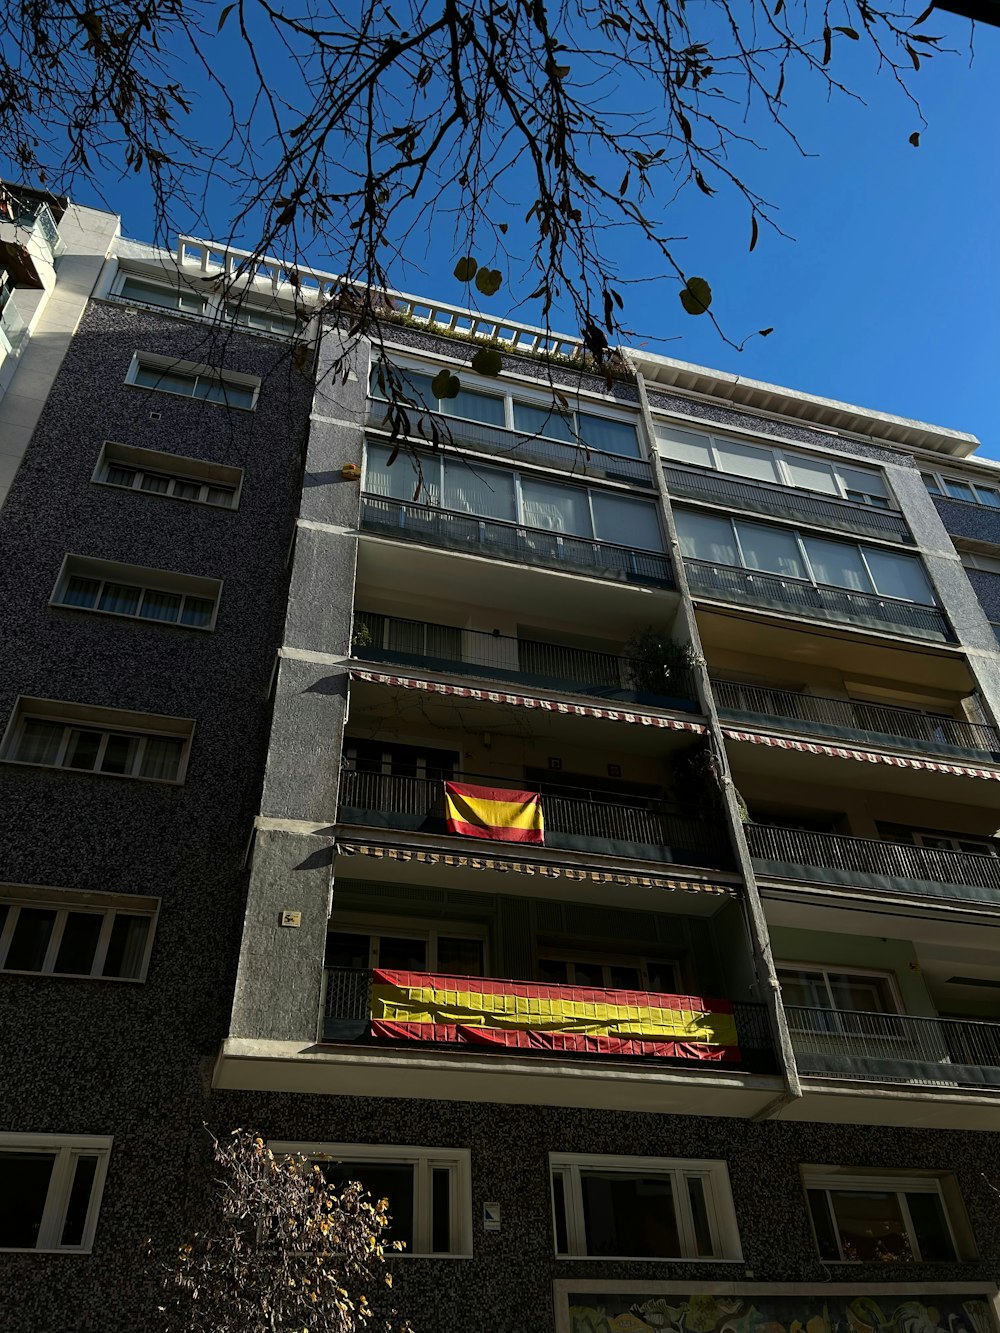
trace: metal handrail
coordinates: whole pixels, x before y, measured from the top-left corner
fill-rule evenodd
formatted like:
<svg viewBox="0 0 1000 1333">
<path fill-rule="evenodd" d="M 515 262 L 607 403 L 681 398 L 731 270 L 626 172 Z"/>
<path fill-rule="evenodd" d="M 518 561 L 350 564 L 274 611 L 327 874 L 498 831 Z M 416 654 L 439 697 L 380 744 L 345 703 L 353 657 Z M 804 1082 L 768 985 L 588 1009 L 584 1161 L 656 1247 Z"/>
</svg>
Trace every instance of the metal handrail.
<svg viewBox="0 0 1000 1333">
<path fill-rule="evenodd" d="M 826 880 L 824 876 L 808 873 L 824 869 L 868 876 L 878 876 L 1000 891 L 1000 856 L 926 847 L 877 839 L 869 839 L 748 822 L 744 828 L 751 855 L 755 860 L 794 866 L 802 878 Z"/>
<path fill-rule="evenodd" d="M 729 601 L 784 610 L 808 616 L 879 628 L 889 627 L 921 637 L 952 640 L 953 636 L 943 613 L 935 607 L 859 591 L 853 591 L 719 563 L 686 558 L 685 565 L 692 592 Z"/>
<path fill-rule="evenodd" d="M 360 610 L 355 613 L 352 653 L 359 659 L 426 666 L 430 668 L 570 690 L 609 698 L 654 696 L 697 711 L 697 692 L 692 671 L 683 665 L 666 665 L 657 689 L 651 689 L 638 664 L 632 658 L 541 641 L 388 616 Z"/>
<path fill-rule="evenodd" d="M 962 719 L 935 716 L 904 707 L 825 697 L 785 690 L 779 688 L 713 678 L 712 683 L 720 711 L 728 713 L 751 714 L 773 720 L 794 722 L 798 729 L 835 728 L 892 739 L 905 745 L 917 745 L 941 750 L 962 749 L 996 754 L 1000 749 L 1000 734 L 995 727 Z"/>
<path fill-rule="evenodd" d="M 852 532 L 860 531 L 907 543 L 914 541 L 902 513 L 835 497 L 820 497 L 803 489 L 776 483 L 758 483 L 717 473 L 665 464 L 664 469 L 669 489 L 677 495 L 759 513 L 803 520 L 816 525 Z"/>
<path fill-rule="evenodd" d="M 1000 1022 L 930 1017 L 800 1006 L 784 1005 L 797 1064 L 801 1072 L 860 1078 L 876 1076 L 888 1080 L 950 1084 L 1000 1082 Z M 998 1071 L 991 1079 L 978 1071 Z"/>
<path fill-rule="evenodd" d="M 555 568 L 569 567 L 593 575 L 664 587 L 675 586 L 670 558 L 664 553 L 646 551 L 501 520 L 491 519 L 363 492 L 361 499 L 361 527 L 365 530 L 408 540 L 454 549 L 477 552 L 494 558 Z"/>
<path fill-rule="evenodd" d="M 418 405 L 407 409 L 414 423 L 420 423 L 421 429 L 410 430 L 410 437 L 425 443 L 434 427 L 443 441 L 514 461 L 521 461 L 554 468 L 583 477 L 595 477 L 629 482 L 652 489 L 654 482 L 650 464 L 644 460 L 606 452 L 583 444 L 569 443 L 435 412 Z M 374 429 L 386 429 L 384 401 L 372 396 L 368 401 L 366 425 Z"/>
</svg>

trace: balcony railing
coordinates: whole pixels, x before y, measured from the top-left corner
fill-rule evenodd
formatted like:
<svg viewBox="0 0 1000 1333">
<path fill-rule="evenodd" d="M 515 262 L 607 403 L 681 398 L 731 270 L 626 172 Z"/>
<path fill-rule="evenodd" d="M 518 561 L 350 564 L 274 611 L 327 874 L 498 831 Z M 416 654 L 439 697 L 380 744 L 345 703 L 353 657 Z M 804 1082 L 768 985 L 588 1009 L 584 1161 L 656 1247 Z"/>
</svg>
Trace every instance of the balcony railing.
<svg viewBox="0 0 1000 1333">
<path fill-rule="evenodd" d="M 1000 1023 L 814 1008 L 785 1005 L 797 1065 L 802 1074 L 953 1087 L 1000 1087 Z"/>
<path fill-rule="evenodd" d="M 905 521 L 899 512 L 830 497 L 819 497 L 805 490 L 773 483 L 738 480 L 718 473 L 666 465 L 664 470 L 671 494 L 723 505 L 728 510 L 739 510 L 791 519 L 819 526 L 910 543 L 914 540 Z"/>
<path fill-rule="evenodd" d="M 692 592 L 725 601 L 776 609 L 808 617 L 903 633 L 914 637 L 950 641 L 953 637 L 944 615 L 935 607 L 885 597 L 875 594 L 847 590 L 712 562 L 686 559 L 685 566 Z"/>
<path fill-rule="evenodd" d="M 752 823 L 745 825 L 745 834 L 755 866 L 761 873 L 815 882 L 875 887 L 940 896 L 1000 902 L 1000 857 L 899 843 Z"/>
<path fill-rule="evenodd" d="M 608 479 L 653 488 L 654 482 L 650 465 L 642 460 L 609 453 L 588 447 L 529 435 L 455 417 L 445 416 L 415 408 L 407 408 L 411 420 L 424 423 L 424 432 L 417 437 L 421 442 L 429 438 L 431 425 L 436 426 L 442 439 L 483 453 L 501 457 L 507 460 L 534 463 L 583 477 Z M 385 426 L 385 404 L 377 399 L 369 399 L 366 421 L 368 426 L 377 429 Z"/>
<path fill-rule="evenodd" d="M 697 712 L 697 694 L 692 671 L 682 666 L 671 667 L 661 692 L 643 689 L 634 661 L 627 657 L 580 649 L 552 643 L 397 618 L 360 610 L 355 616 L 352 652 L 359 659 L 420 667 L 455 674 L 574 692 L 611 700 L 647 703 Z"/>
<path fill-rule="evenodd" d="M 672 588 L 674 584 L 671 562 L 666 554 L 650 552 L 512 523 L 364 493 L 361 505 L 361 525 L 364 530 L 407 540 L 522 563 L 531 564 L 629 582 Z"/>
<path fill-rule="evenodd" d="M 639 859 L 724 869 L 732 864 L 724 827 L 708 818 L 694 818 L 658 801 L 623 798 L 609 791 L 550 788 L 541 790 L 545 846 L 551 849 L 605 852 Z M 366 772 L 348 768 L 341 775 L 339 820 L 343 823 L 371 827 L 390 827 L 445 834 L 444 785 L 441 779 Z M 462 780 L 503 787 L 504 779 L 466 776 Z M 530 784 L 521 783 L 517 790 L 532 789 Z"/>
<path fill-rule="evenodd" d="M 731 1005 L 739 1056 L 721 1063 L 713 1060 L 707 1062 L 691 1054 L 670 1057 L 632 1053 L 610 1056 L 601 1052 L 568 1049 L 532 1051 L 531 1047 L 517 1045 L 517 1053 L 573 1059 L 639 1058 L 648 1063 L 697 1065 L 714 1074 L 726 1069 L 767 1073 L 776 1072 L 777 1067 L 767 1011 L 762 1003 L 734 1000 Z M 324 975 L 323 1034 L 325 1041 L 386 1046 L 413 1046 L 413 1036 L 400 1040 L 373 1032 L 372 973 L 370 969 L 327 968 Z M 671 997 L 657 993 L 633 992 L 636 1009 L 668 1007 Z M 564 991 L 567 1002 L 579 999 L 578 988 L 545 985 L 545 991 L 557 997 Z M 420 1037 L 421 1046 L 455 1050 L 455 1042 L 426 1040 Z M 579 1023 L 568 1020 L 564 1030 L 570 1038 L 579 1033 Z M 548 1033 L 560 1033 L 558 1022 L 550 1018 L 545 1027 Z M 513 989 L 523 983 L 492 979 L 501 990 L 506 983 Z M 467 978 L 454 978 L 458 988 Z M 433 984 L 438 978 L 427 976 L 427 982 Z M 592 993 L 601 994 L 598 988 L 588 988 Z M 485 1048 L 477 1045 L 477 1054 Z"/>
<path fill-rule="evenodd" d="M 27 325 L 18 308 L 15 299 L 9 295 L 0 311 L 0 363 L 8 356 L 17 356 L 27 336 Z"/>
<path fill-rule="evenodd" d="M 943 754 L 975 754 L 1000 759 L 1000 735 L 995 727 L 947 717 L 932 716 L 913 709 L 848 700 L 827 698 L 764 686 L 714 679 L 712 683 L 720 713 L 729 718 L 753 718 L 791 726 L 794 730 L 844 737 L 868 738 L 891 742 L 897 746 Z"/>
</svg>

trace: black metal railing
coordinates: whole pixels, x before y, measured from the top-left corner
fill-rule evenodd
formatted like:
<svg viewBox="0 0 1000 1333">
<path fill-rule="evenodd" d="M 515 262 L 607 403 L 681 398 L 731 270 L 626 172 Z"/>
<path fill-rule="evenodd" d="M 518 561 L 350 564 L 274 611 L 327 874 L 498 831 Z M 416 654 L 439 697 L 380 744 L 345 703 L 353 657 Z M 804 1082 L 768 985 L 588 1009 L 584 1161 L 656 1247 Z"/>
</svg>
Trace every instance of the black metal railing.
<svg viewBox="0 0 1000 1333">
<path fill-rule="evenodd" d="M 442 440 L 514 462 L 520 461 L 542 465 L 582 477 L 601 478 L 627 482 L 652 489 L 654 484 L 651 466 L 645 461 L 597 450 L 583 444 L 568 443 L 509 430 L 500 427 L 416 409 L 407 409 L 414 423 L 422 423 L 423 431 L 412 431 L 411 435 L 418 443 L 431 439 L 431 427 L 436 426 Z M 385 404 L 377 399 L 369 399 L 366 425 L 376 429 L 385 428 Z"/>
<path fill-rule="evenodd" d="M 773 483 L 739 480 L 714 472 L 686 469 L 667 463 L 664 470 L 671 494 L 723 505 L 727 508 L 793 519 L 819 526 L 911 543 L 913 538 L 902 515 L 897 511 L 831 497 L 821 497 L 802 489 Z"/>
<path fill-rule="evenodd" d="M 935 607 L 881 596 L 877 594 L 853 591 L 707 561 L 685 559 L 685 566 L 692 592 L 726 601 L 778 609 L 805 616 L 886 630 L 900 631 L 916 637 L 949 640 L 953 637 L 944 615 Z"/>
<path fill-rule="evenodd" d="M 518 562 L 574 571 L 600 577 L 664 587 L 674 587 L 672 565 L 667 554 L 641 550 L 512 523 L 364 493 L 361 504 L 361 525 L 364 530 L 412 541 Z"/>
<path fill-rule="evenodd" d="M 984 890 L 1000 894 L 1000 858 L 986 853 L 981 854 L 796 829 L 749 822 L 744 829 L 752 858 L 766 867 L 794 867 L 795 877 L 831 883 L 831 874 L 927 883 Z"/>
<path fill-rule="evenodd" d="M 995 727 L 954 718 L 929 715 L 916 710 L 895 706 L 823 697 L 763 686 L 712 678 L 712 685 L 720 712 L 726 715 L 752 716 L 794 725 L 796 730 L 845 733 L 888 739 L 905 746 L 944 752 L 959 750 L 995 755 L 1000 751 L 1000 735 Z"/>
<path fill-rule="evenodd" d="M 387 1045 L 390 1039 L 373 1036 L 370 1028 L 372 1009 L 372 973 L 370 969 L 327 967 L 324 974 L 323 1033 L 325 1041 Z M 733 1001 L 732 1006 L 740 1057 L 738 1061 L 721 1066 L 713 1061 L 707 1068 L 714 1074 L 725 1067 L 764 1073 L 776 1072 L 777 1066 L 768 1014 L 764 1004 L 748 1001 Z M 659 1063 L 693 1062 L 682 1057 L 672 1060 L 652 1056 L 608 1057 L 595 1053 L 541 1051 L 542 1056 L 576 1059 L 638 1058 Z M 436 1046 L 443 1049 L 455 1049 L 454 1043 L 421 1042 L 421 1046 Z M 518 1054 L 531 1053 L 519 1047 Z M 574 988 L 567 987 L 567 993 L 575 993 Z M 650 993 L 649 998 L 655 1001 L 656 993 Z M 412 1047 L 412 1040 L 401 1043 Z"/>
<path fill-rule="evenodd" d="M 722 823 L 687 815 L 662 801 L 626 797 L 604 790 L 537 788 L 523 782 L 515 790 L 541 790 L 545 846 L 567 850 L 601 849 L 642 859 L 719 868 L 731 866 L 731 856 Z M 339 820 L 343 823 L 368 825 L 376 814 L 386 826 L 445 832 L 443 779 L 367 772 L 347 768 L 341 775 Z M 462 781 L 503 788 L 514 780 L 464 775 Z"/>
<path fill-rule="evenodd" d="M 571 691 L 607 699 L 647 699 L 691 711 L 697 711 L 697 692 L 692 671 L 680 665 L 667 668 L 653 690 L 645 673 L 632 658 L 535 640 L 393 617 L 361 610 L 355 614 L 352 653 L 359 659 L 423 667 L 446 672 Z"/>
<path fill-rule="evenodd" d="M 1000 1086 L 1000 1023 L 785 1005 L 797 1066 L 803 1074 L 953 1086 Z"/>
</svg>

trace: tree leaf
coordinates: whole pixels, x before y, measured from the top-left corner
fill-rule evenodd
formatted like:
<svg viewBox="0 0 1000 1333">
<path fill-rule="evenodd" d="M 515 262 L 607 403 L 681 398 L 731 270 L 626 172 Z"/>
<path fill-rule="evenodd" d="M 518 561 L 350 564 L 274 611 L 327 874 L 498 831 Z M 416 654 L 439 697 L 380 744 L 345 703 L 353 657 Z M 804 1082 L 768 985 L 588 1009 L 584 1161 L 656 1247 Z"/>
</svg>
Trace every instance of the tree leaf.
<svg viewBox="0 0 1000 1333">
<path fill-rule="evenodd" d="M 755 249 L 759 235 L 759 228 L 756 216 L 754 213 L 751 220 L 751 237 L 749 247 L 750 253 Z"/>
<path fill-rule="evenodd" d="M 477 350 L 471 361 L 471 368 L 478 374 L 491 377 L 497 377 L 503 370 L 503 363 L 501 355 L 495 348 L 483 347 Z"/>
<path fill-rule="evenodd" d="M 832 29 L 828 26 L 824 28 L 823 38 L 824 40 L 824 53 L 822 59 L 822 64 L 825 65 L 829 63 L 832 55 Z"/>
<path fill-rule="evenodd" d="M 689 121 L 682 111 L 676 110 L 676 116 L 679 124 L 684 135 L 686 141 L 690 142 L 692 139 L 692 129 Z"/>
<path fill-rule="evenodd" d="M 461 388 L 459 378 L 447 369 L 441 369 L 432 381 L 431 390 L 433 395 L 440 400 L 452 399 L 458 396 Z"/>
<path fill-rule="evenodd" d="M 460 259 L 456 264 L 454 270 L 454 277 L 461 282 L 468 282 L 473 279 L 479 266 L 477 261 L 470 256 Z"/>
<path fill-rule="evenodd" d="M 619 195 L 624 196 L 628 188 L 630 177 L 630 168 L 628 168 L 622 180 L 619 190 Z"/>
<path fill-rule="evenodd" d="M 712 291 L 707 281 L 700 277 L 693 277 L 687 280 L 685 287 L 681 289 L 679 296 L 682 306 L 689 315 L 700 315 L 706 313 L 712 302 Z"/>
<path fill-rule="evenodd" d="M 907 42 L 905 46 L 908 53 L 914 66 L 915 70 L 919 71 L 920 67 L 920 61 L 917 51 Z"/>
<path fill-rule="evenodd" d="M 502 283 L 502 275 L 498 269 L 479 268 L 475 276 L 475 286 L 483 295 L 493 296 L 500 290 Z"/>
<path fill-rule="evenodd" d="M 842 34 L 855 41 L 859 41 L 859 33 L 854 29 L 850 27 L 836 26 L 833 30 Z"/>
<path fill-rule="evenodd" d="M 758 331 L 759 336 L 766 337 L 770 335 L 774 331 L 772 326 Z"/>
<path fill-rule="evenodd" d="M 221 31 L 229 15 L 235 7 L 235 3 L 230 3 L 223 8 L 220 15 L 217 27 L 217 32 Z"/>
<path fill-rule="evenodd" d="M 556 77 L 560 79 L 564 79 L 568 77 L 570 73 L 570 66 L 566 65 L 560 65 L 556 66 L 553 66 L 553 71 Z"/>
<path fill-rule="evenodd" d="M 502 234 L 506 235 L 508 231 L 508 224 L 504 223 L 498 224 L 498 229 Z"/>
<path fill-rule="evenodd" d="M 700 171 L 695 168 L 695 180 L 698 187 L 703 193 L 710 197 L 716 192 L 714 188 L 708 185 Z"/>
<path fill-rule="evenodd" d="M 777 0 L 774 9 L 774 17 L 777 18 L 781 13 L 784 7 L 784 0 Z"/>
<path fill-rule="evenodd" d="M 920 146 L 920 132 L 914 132 L 908 137 L 908 142 L 915 148 Z"/>
<path fill-rule="evenodd" d="M 926 21 L 934 11 L 936 7 L 932 0 L 932 3 L 928 5 L 926 9 L 913 21 L 912 27 L 918 26 Z"/>
</svg>

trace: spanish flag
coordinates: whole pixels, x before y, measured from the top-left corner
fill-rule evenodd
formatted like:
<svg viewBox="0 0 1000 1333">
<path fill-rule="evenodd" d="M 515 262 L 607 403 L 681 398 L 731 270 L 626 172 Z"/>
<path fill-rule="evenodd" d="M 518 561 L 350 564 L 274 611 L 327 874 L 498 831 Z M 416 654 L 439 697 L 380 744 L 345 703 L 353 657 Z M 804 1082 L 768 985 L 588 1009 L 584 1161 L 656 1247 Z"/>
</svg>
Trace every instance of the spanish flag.
<svg viewBox="0 0 1000 1333">
<path fill-rule="evenodd" d="M 697 996 L 554 985 L 487 978 L 450 976 L 375 969 L 372 980 L 372 1035 L 389 1039 L 555 1051 L 641 1056 L 719 1062 L 737 1061 L 741 1057 L 731 1002 Z"/>
<path fill-rule="evenodd" d="M 540 794 L 536 792 L 467 785 L 446 781 L 444 785 L 447 829 L 449 833 L 476 838 L 532 844 L 544 844 L 544 828 Z"/>
</svg>

